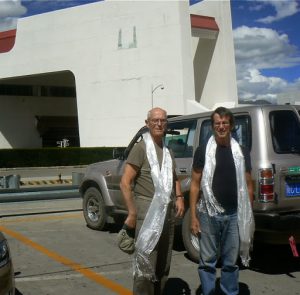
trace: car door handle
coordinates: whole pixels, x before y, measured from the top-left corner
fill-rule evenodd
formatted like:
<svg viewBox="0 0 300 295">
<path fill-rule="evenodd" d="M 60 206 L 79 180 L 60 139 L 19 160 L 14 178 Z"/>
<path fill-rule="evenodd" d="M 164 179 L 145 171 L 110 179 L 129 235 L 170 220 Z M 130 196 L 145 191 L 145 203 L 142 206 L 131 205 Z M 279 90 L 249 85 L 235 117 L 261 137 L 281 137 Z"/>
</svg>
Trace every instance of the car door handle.
<svg viewBox="0 0 300 295">
<path fill-rule="evenodd" d="M 179 168 L 179 172 L 182 173 L 186 173 L 187 172 L 187 168 Z"/>
</svg>

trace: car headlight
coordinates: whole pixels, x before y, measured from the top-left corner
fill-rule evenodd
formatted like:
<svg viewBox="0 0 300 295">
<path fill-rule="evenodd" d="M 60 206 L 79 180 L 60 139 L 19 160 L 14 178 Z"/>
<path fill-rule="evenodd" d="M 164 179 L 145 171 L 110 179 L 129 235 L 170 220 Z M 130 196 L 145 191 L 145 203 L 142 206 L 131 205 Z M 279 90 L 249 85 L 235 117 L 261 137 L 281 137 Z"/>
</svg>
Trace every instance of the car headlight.
<svg viewBox="0 0 300 295">
<path fill-rule="evenodd" d="M 8 246 L 6 241 L 5 240 L 1 242 L 0 243 L 0 267 L 2 267 L 8 263 L 9 261 L 9 251 Z"/>
</svg>

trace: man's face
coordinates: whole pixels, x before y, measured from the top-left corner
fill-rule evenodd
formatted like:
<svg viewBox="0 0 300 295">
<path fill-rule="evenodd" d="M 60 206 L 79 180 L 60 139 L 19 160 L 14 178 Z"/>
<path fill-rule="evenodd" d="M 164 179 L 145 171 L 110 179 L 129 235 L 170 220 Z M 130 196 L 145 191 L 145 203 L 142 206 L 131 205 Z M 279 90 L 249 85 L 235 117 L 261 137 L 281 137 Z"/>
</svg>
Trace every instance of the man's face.
<svg viewBox="0 0 300 295">
<path fill-rule="evenodd" d="M 230 120 L 229 116 L 225 116 L 221 117 L 220 116 L 219 114 L 214 114 L 213 119 L 213 125 L 215 137 L 220 140 L 229 139 L 232 127 L 230 124 Z"/>
<path fill-rule="evenodd" d="M 149 129 L 150 133 L 153 137 L 163 137 L 166 129 L 167 123 L 167 119 L 166 114 L 163 110 L 159 109 L 155 109 L 151 111 L 150 119 L 149 117 L 147 121 L 146 120 L 146 124 Z"/>
</svg>

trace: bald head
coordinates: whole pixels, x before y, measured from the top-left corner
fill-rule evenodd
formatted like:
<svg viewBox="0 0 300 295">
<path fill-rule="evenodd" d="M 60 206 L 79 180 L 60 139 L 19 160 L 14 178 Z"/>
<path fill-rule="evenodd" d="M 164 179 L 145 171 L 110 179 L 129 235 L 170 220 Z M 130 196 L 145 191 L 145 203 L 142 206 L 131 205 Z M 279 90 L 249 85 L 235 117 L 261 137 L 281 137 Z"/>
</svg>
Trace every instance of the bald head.
<svg viewBox="0 0 300 295">
<path fill-rule="evenodd" d="M 152 109 L 148 112 L 147 119 L 148 120 L 145 120 L 146 125 L 149 129 L 149 131 L 151 135 L 154 140 L 158 145 L 162 145 L 162 140 L 164 136 L 167 125 L 167 115 L 166 111 L 160 108 L 157 107 Z"/>
<path fill-rule="evenodd" d="M 166 119 L 167 117 L 167 113 L 164 109 L 157 107 L 154 108 L 149 111 L 148 112 L 147 116 L 147 120 L 151 119 L 151 117 L 153 117 L 155 113 L 165 114 L 164 115 Z"/>
</svg>

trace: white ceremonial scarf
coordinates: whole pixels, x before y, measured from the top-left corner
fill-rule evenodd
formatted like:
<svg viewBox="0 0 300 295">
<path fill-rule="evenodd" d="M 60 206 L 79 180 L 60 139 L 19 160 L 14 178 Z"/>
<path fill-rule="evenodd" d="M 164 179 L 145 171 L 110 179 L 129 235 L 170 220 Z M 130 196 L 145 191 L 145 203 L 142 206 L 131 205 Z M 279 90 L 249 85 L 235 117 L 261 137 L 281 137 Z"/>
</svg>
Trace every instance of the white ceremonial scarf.
<svg viewBox="0 0 300 295">
<path fill-rule="evenodd" d="M 249 252 L 252 244 L 255 226 L 253 214 L 248 192 L 248 190 L 245 175 L 245 166 L 244 157 L 240 147 L 237 141 L 231 138 L 230 143 L 234 161 L 237 180 L 238 204 L 237 215 L 238 213 L 238 222 L 240 245 L 240 256 L 244 266 L 249 266 L 250 257 Z M 207 144 L 205 156 L 205 163 L 202 176 L 201 184 L 203 192 L 203 196 L 198 207 L 201 212 L 205 212 L 209 214 L 210 217 L 224 212 L 224 210 L 214 197 L 212 190 L 212 184 L 216 163 L 216 159 L 215 157 L 217 145 L 214 136 L 211 136 Z"/>
<path fill-rule="evenodd" d="M 157 243 L 160 237 L 163 227 L 169 202 L 171 201 L 170 197 L 173 187 L 173 163 L 168 149 L 163 144 L 163 157 L 161 169 L 158 161 L 154 143 L 149 132 L 142 135 L 146 145 L 147 160 L 148 159 L 151 169 L 151 174 L 155 190 L 154 195 L 138 236 L 135 244 L 135 248 L 133 264 L 133 268 L 134 276 L 140 277 L 144 277 L 150 280 L 154 281 L 156 280 L 155 271 L 151 265 L 149 258 L 150 255 Z"/>
</svg>

